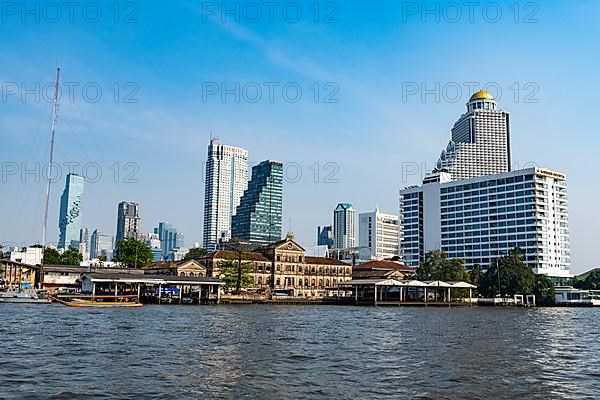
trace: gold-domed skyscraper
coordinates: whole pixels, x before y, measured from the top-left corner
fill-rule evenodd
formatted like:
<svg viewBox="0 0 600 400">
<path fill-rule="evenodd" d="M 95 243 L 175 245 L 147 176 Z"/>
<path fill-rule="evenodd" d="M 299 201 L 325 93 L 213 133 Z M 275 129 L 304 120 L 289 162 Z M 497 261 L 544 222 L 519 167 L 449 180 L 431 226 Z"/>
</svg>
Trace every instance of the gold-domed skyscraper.
<svg viewBox="0 0 600 400">
<path fill-rule="evenodd" d="M 441 154 L 436 164 L 436 171 L 448 172 L 453 180 L 460 180 L 511 171 L 510 132 L 509 113 L 498 109 L 496 100 L 491 94 L 484 90 L 480 90 L 471 96 L 467 104 L 467 112 L 461 116 L 452 129 L 452 138 Z"/>
</svg>

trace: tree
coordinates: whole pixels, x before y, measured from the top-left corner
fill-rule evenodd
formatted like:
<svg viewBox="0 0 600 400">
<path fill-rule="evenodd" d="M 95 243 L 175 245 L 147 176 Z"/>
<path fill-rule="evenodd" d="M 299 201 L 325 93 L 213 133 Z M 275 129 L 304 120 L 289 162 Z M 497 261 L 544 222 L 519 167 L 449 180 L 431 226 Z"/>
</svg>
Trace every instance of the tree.
<svg viewBox="0 0 600 400">
<path fill-rule="evenodd" d="M 129 268 L 140 268 L 150 263 L 153 259 L 153 255 L 149 246 L 145 243 L 132 238 L 127 238 L 117 243 L 116 250 L 116 256 L 114 260 L 126 265 Z"/>
<path fill-rule="evenodd" d="M 479 284 L 483 277 L 483 274 L 481 266 L 479 264 L 475 264 L 477 265 L 474 265 L 469 274 L 470 276 L 470 283 L 476 286 L 479 286 Z"/>
<path fill-rule="evenodd" d="M 51 248 L 45 248 L 44 251 L 43 259 L 43 263 L 47 265 L 61 265 L 62 261 L 60 253 L 55 249 Z"/>
<path fill-rule="evenodd" d="M 554 305 L 555 301 L 555 291 L 553 282 L 546 275 L 538 274 L 535 277 L 535 282 L 534 286 L 533 293 L 536 297 L 536 303 L 540 305 L 549 306 Z"/>
<path fill-rule="evenodd" d="M 61 264 L 66 265 L 70 265 L 79 266 L 80 264 L 83 260 L 83 256 L 79 251 L 78 249 L 70 247 L 69 249 L 65 250 L 61 256 L 60 257 Z"/>
<path fill-rule="evenodd" d="M 447 254 L 439 250 L 435 250 L 426 253 L 424 262 L 417 268 L 417 279 L 422 280 L 460 281 L 470 282 L 470 277 L 465 267 L 464 260 L 460 259 L 448 259 Z"/>
<path fill-rule="evenodd" d="M 184 256 L 184 260 L 188 261 L 191 260 L 197 260 L 207 255 L 207 251 L 203 248 L 194 248 L 190 249 L 188 253 Z"/>
<path fill-rule="evenodd" d="M 248 261 L 234 260 L 226 260 L 219 263 L 220 272 L 220 279 L 224 281 L 229 290 L 234 289 L 234 294 L 239 294 L 242 287 L 247 287 L 252 285 L 255 282 L 250 274 L 252 271 L 252 263 Z"/>
<path fill-rule="evenodd" d="M 536 279 L 535 275 L 531 269 L 524 263 L 521 254 L 520 249 L 512 249 L 507 256 L 500 257 L 488 269 L 479 283 L 479 292 L 486 297 L 495 297 L 498 295 L 503 295 L 512 296 L 516 294 L 531 294 L 534 288 Z"/>
<path fill-rule="evenodd" d="M 581 289 L 596 290 L 600 289 L 600 269 L 595 269 L 588 274 L 585 279 L 581 280 L 577 280 L 574 285 L 576 287 Z"/>
</svg>

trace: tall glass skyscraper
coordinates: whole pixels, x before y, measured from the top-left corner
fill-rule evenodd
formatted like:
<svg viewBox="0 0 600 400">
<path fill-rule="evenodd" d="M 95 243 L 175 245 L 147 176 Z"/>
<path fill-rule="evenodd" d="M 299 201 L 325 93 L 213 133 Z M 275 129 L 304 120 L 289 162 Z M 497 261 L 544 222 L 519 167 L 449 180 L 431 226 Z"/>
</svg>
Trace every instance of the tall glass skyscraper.
<svg viewBox="0 0 600 400">
<path fill-rule="evenodd" d="M 232 236 L 255 245 L 266 245 L 281 240 L 282 222 L 283 176 L 283 164 L 278 162 L 266 160 L 253 167 L 251 180 L 248 185 L 248 189 L 244 193 L 236 212 L 232 219 Z"/>
<path fill-rule="evenodd" d="M 140 239 L 141 235 L 140 228 L 141 230 L 141 219 L 139 209 L 139 204 L 131 202 L 123 201 L 118 206 L 117 224 L 116 243 L 117 244 L 126 238 Z"/>
<path fill-rule="evenodd" d="M 184 235 L 178 232 L 176 228 L 171 223 L 165 222 L 160 222 L 157 228 L 154 228 L 154 233 L 157 235 L 160 242 L 160 247 L 162 251 L 162 256 L 165 257 L 175 249 L 184 247 Z"/>
<path fill-rule="evenodd" d="M 107 261 L 111 260 L 113 255 L 114 241 L 113 236 L 103 234 L 96 229 L 92 233 L 90 241 L 90 259 L 96 259 L 100 257 L 105 257 Z"/>
<path fill-rule="evenodd" d="M 509 172 L 511 168 L 510 135 L 509 112 L 497 109 L 496 100 L 487 92 L 481 90 L 472 95 L 467 105 L 467 112 L 461 116 L 452 129 L 452 138 L 441 154 L 436 164 L 436 172 L 449 172 L 452 180 L 460 180 L 500 173 Z"/>
<path fill-rule="evenodd" d="M 84 177 L 74 174 L 68 174 L 66 177 L 66 184 L 61 198 L 59 218 L 59 235 L 58 248 L 61 249 L 72 247 L 79 249 L 79 245 L 81 225 L 81 204 L 84 188 Z"/>
<path fill-rule="evenodd" d="M 351 203 L 339 203 L 334 211 L 334 222 L 333 226 L 334 234 L 334 248 L 341 249 L 356 247 L 356 213 Z"/>
<path fill-rule="evenodd" d="M 206 166 L 203 247 L 208 251 L 213 251 L 217 249 L 219 244 L 230 239 L 232 217 L 235 213 L 241 198 L 248 185 L 248 153 L 246 149 L 220 144 L 217 139 L 212 139 L 209 145 Z"/>
</svg>

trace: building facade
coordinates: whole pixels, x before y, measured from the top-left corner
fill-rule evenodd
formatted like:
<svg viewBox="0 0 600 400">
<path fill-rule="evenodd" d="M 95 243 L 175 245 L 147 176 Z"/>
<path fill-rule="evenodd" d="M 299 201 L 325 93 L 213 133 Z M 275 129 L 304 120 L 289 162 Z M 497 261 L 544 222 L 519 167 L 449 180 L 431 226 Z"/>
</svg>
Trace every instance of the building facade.
<svg viewBox="0 0 600 400">
<path fill-rule="evenodd" d="M 452 138 L 441 154 L 436 164 L 436 171 L 444 171 L 450 173 L 453 180 L 461 180 L 511 171 L 510 128 L 509 113 L 498 109 L 496 101 L 488 92 L 481 90 L 472 95 L 467 105 L 467 112 L 461 116 L 452 129 Z"/>
<path fill-rule="evenodd" d="M 124 201 L 118 204 L 117 223 L 116 244 L 127 238 L 141 239 L 141 219 L 139 211 L 139 206 L 137 203 Z"/>
<path fill-rule="evenodd" d="M 333 247 L 334 243 L 333 227 L 331 225 L 327 226 L 319 226 L 317 229 L 317 246 L 326 246 L 328 249 Z"/>
<path fill-rule="evenodd" d="M 339 203 L 334 211 L 334 222 L 333 226 L 334 242 L 334 248 L 341 249 L 356 247 L 356 240 L 355 236 L 356 228 L 356 213 L 351 204 L 349 203 Z"/>
<path fill-rule="evenodd" d="M 154 232 L 158 237 L 160 243 L 159 246 L 162 250 L 162 256 L 166 257 L 173 251 L 184 247 L 184 235 L 178 231 L 171 223 L 165 222 L 160 222 L 157 228 L 154 229 Z"/>
<path fill-rule="evenodd" d="M 208 155 L 206 164 L 204 218 L 203 237 L 203 247 L 209 251 L 215 251 L 221 243 L 228 241 L 231 237 L 231 228 L 232 218 L 235 214 L 241 198 L 248 185 L 248 153 L 246 149 L 220 144 L 217 139 L 212 139 L 208 148 Z"/>
<path fill-rule="evenodd" d="M 396 215 L 381 213 L 378 208 L 373 212 L 359 214 L 359 236 L 360 258 L 364 260 L 379 260 L 390 259 L 399 255 L 399 231 L 398 216 Z"/>
<path fill-rule="evenodd" d="M 59 239 L 57 247 L 60 249 L 67 249 L 71 247 L 79 250 L 79 244 L 81 225 L 81 204 L 84 188 L 84 177 L 74 174 L 67 174 L 65 188 L 61 197 L 59 217 Z"/>
<path fill-rule="evenodd" d="M 232 219 L 232 233 L 233 237 L 257 246 L 263 246 L 281 239 L 283 198 L 283 164 L 278 162 L 266 160 L 252 168 L 252 178 L 240 201 L 236 214 Z"/>
<path fill-rule="evenodd" d="M 90 259 L 98 259 L 101 257 L 108 261 L 112 260 L 114 245 L 114 240 L 113 236 L 103 234 L 96 229 L 93 232 L 90 239 Z"/>
<path fill-rule="evenodd" d="M 292 296 L 311 297 L 321 297 L 331 294 L 335 294 L 338 290 L 338 284 L 352 278 L 352 266 L 343 262 L 331 258 L 306 256 L 304 248 L 295 241 L 292 235 L 287 235 L 285 239 L 257 249 L 253 252 L 246 252 L 242 254 L 243 261 L 251 264 L 252 270 L 250 274 L 254 281 L 253 289 L 265 291 L 283 291 Z M 227 260 L 238 260 L 239 254 L 234 251 L 216 251 L 199 260 L 206 266 L 208 276 L 217 277 L 221 276 L 220 264 Z"/>
<path fill-rule="evenodd" d="M 407 188 L 400 191 L 401 253 L 406 264 L 413 267 L 418 266 L 427 251 L 440 249 L 448 254 L 449 258 L 465 258 L 467 269 L 480 264 L 484 269 L 491 266 L 497 258 L 505 255 L 513 248 L 521 248 L 525 263 L 538 273 L 559 279 L 570 277 L 570 255 L 566 175 L 543 168 L 530 168 L 454 182 L 448 173 L 433 174 L 425 179 L 423 186 Z"/>
</svg>

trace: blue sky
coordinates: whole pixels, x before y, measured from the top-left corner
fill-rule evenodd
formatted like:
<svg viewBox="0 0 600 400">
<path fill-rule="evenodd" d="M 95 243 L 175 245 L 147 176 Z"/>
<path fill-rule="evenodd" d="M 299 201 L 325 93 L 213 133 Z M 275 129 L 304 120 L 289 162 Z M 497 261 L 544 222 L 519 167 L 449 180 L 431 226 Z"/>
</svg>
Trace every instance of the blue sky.
<svg viewBox="0 0 600 400">
<path fill-rule="evenodd" d="M 239 23 L 234 14 L 213 13 L 223 2 L 169 1 L 119 2 L 117 16 L 113 2 L 80 3 L 71 16 L 64 5 L 57 21 L 55 10 L 40 7 L 38 16 L 34 2 L 25 2 L 31 12 L 2 8 L 0 28 L 2 98 L 0 108 L 0 159 L 3 167 L 0 185 L 0 242 L 23 244 L 40 241 L 44 184 L 38 166 L 47 163 L 51 104 L 35 97 L 52 78 L 58 62 L 73 94 L 62 98 L 55 156 L 63 174 L 51 192 L 50 241 L 58 239 L 57 215 L 67 164 L 78 163 L 74 171 L 89 175 L 83 207 L 84 226 L 115 234 L 116 204 L 123 199 L 141 203 L 143 230 L 150 231 L 160 221 L 170 221 L 185 234 L 187 245 L 201 241 L 202 229 L 204 163 L 210 132 L 224 143 L 247 147 L 252 163 L 274 158 L 287 164 L 284 200 L 284 232 L 290 229 L 310 252 L 314 246 L 316 226 L 331 223 L 333 209 L 338 202 L 351 202 L 360 213 L 379 208 L 396 214 L 399 188 L 420 182 L 420 174 L 405 174 L 416 165 L 424 171 L 430 169 L 448 140 L 451 126 L 465 109 L 471 82 L 500 92 L 499 106 L 511 112 L 513 159 L 518 166 L 533 163 L 568 173 L 573 270 L 579 272 L 598 265 L 594 252 L 596 228 L 600 223 L 597 199 L 600 194 L 594 176 L 599 172 L 596 100 L 599 30 L 596 20 L 600 7 L 596 1 L 555 2 L 480 2 L 470 17 L 466 2 L 415 2 L 381 1 L 375 5 L 357 1 L 331 2 L 314 2 L 279 2 L 271 20 L 264 2 L 225 2 L 230 11 L 239 5 Z M 234 95 L 208 94 L 207 89 L 224 85 L 235 92 L 237 82 L 241 99 L 237 103 Z M 96 20 L 94 4 L 99 5 L 103 16 Z M 303 91 L 297 102 L 292 102 L 297 87 Z M 257 3 L 263 15 L 253 22 Z M 274 86 L 273 99 L 269 99 L 268 85 Z M 298 8 L 303 15 L 293 23 Z M 257 100 L 256 86 L 263 92 Z"/>
</svg>

